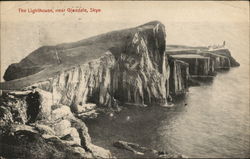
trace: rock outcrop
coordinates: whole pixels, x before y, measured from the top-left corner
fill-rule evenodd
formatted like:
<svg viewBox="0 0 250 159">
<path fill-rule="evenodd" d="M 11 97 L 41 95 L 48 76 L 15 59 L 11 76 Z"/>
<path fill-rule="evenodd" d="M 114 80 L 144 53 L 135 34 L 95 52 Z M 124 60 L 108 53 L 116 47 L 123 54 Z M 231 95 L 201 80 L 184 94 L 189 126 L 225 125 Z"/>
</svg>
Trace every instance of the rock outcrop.
<svg viewBox="0 0 250 159">
<path fill-rule="evenodd" d="M 180 47 L 176 46 L 173 48 L 169 47 L 166 51 L 167 54 L 175 56 L 175 55 L 180 56 L 182 55 L 183 57 L 192 55 L 201 55 L 204 57 L 209 57 L 211 61 L 210 64 L 211 62 L 210 66 L 214 65 L 214 69 L 220 69 L 234 67 L 240 66 L 240 64 L 232 57 L 231 53 L 228 49 L 224 48 L 217 49 L 213 50 L 209 50 L 209 48 L 203 47 Z M 215 64 L 212 64 L 213 63 Z"/>
<path fill-rule="evenodd" d="M 232 67 L 236 67 L 241 65 L 232 57 L 231 52 L 227 49 L 217 49 L 219 50 L 214 50 L 210 52 L 217 54 L 218 55 L 220 55 L 226 57 L 228 57 L 230 62 L 230 66 Z"/>
<path fill-rule="evenodd" d="M 0 116 L 0 139 L 1 143 L 0 156 L 8 158 L 23 158 L 21 157 L 30 158 L 111 158 L 112 156 L 110 152 L 91 143 L 91 139 L 88 133 L 88 129 L 84 123 L 84 122 L 74 116 L 68 106 L 60 105 L 54 106 L 49 103 L 42 102 L 43 109 L 39 114 L 36 122 L 29 125 L 24 125 L 27 121 L 26 112 L 27 106 L 25 99 L 25 95 L 20 96 L 13 92 L 1 97 Z M 47 95 L 43 90 L 38 90 L 44 101 Z"/>
<path fill-rule="evenodd" d="M 132 152 L 137 156 L 134 158 L 158 158 L 162 159 L 167 158 L 188 158 L 185 156 L 180 154 L 174 153 L 169 153 L 164 151 L 160 151 L 156 150 L 141 146 L 139 144 L 123 141 L 120 140 L 113 143 L 114 146 L 120 149 L 124 149 Z"/>
<path fill-rule="evenodd" d="M 169 91 L 171 96 L 174 96 L 184 94 L 187 92 L 188 88 L 188 81 L 190 77 L 189 72 L 189 64 L 184 62 L 184 61 L 177 60 L 172 58 L 172 59 L 170 58 L 170 70 L 169 87 Z"/>
<path fill-rule="evenodd" d="M 208 76 L 210 74 L 211 70 L 210 63 L 210 59 L 209 57 L 205 57 L 200 55 L 190 54 L 185 54 L 187 55 L 180 54 L 182 55 L 171 55 L 172 58 L 180 60 L 185 62 L 189 64 L 189 74 L 192 76 Z"/>
<path fill-rule="evenodd" d="M 86 157 L 107 158 L 112 157 L 109 151 L 92 144 L 85 124 L 79 119 L 84 112 L 90 113 L 95 105 L 106 107 L 117 107 L 118 104 L 133 103 L 141 105 L 157 103 L 165 103 L 168 92 L 166 87 L 169 76 L 169 71 L 167 71 L 168 61 L 165 55 L 166 37 L 164 25 L 157 21 L 152 22 L 130 29 L 112 32 L 80 41 L 75 43 L 63 44 L 55 46 L 45 46 L 38 49 L 25 58 L 18 64 L 10 65 L 6 72 L 4 77 L 6 82 L 0 84 L 0 89 L 5 90 L 22 90 L 23 94 L 16 91 L 8 94 L 1 104 L 1 111 L 3 115 L 1 122 L 3 125 L 3 132 L 0 136 L 14 137 L 13 140 L 18 141 L 18 135 L 10 136 L 18 131 L 8 127 L 12 127 L 17 122 L 21 128 L 19 131 L 26 132 L 35 138 L 35 147 L 41 143 L 48 147 L 53 146 L 54 151 L 60 151 L 57 144 L 59 143 L 68 148 L 70 152 L 76 153 L 82 157 Z M 37 86 L 42 99 L 41 104 L 42 108 L 35 124 L 29 126 L 29 129 L 24 129 L 27 121 L 26 113 L 27 105 L 25 101 L 25 91 L 32 86 Z M 40 156 L 52 155 L 50 151 L 46 148 L 42 149 L 45 154 Z M 5 154 L 1 152 L 0 156 L 9 157 L 10 154 Z M 33 152 L 26 152 L 28 157 L 34 155 Z M 18 112 L 17 118 L 13 116 L 14 110 Z M 3 140 L 3 143 L 14 146 L 13 144 Z M 15 103 L 9 103 L 12 95 Z M 67 155 L 64 153 L 61 157 L 66 159 Z M 37 68 L 32 71 L 26 71 L 33 68 Z M 50 141 L 54 144 L 49 145 Z"/>
<path fill-rule="evenodd" d="M 165 26 L 159 22 L 151 22 L 131 29 L 113 32 L 85 40 L 75 43 L 53 46 L 36 50 L 18 64 L 27 67 L 31 65 L 44 69 L 37 74 L 22 78 L 3 83 L 0 85 L 3 89 L 9 84 L 13 83 L 20 88 L 27 87 L 31 85 L 37 85 L 38 87 L 51 93 L 52 95 L 53 104 L 62 104 L 71 106 L 71 110 L 75 111 L 83 105 L 90 102 L 105 106 L 111 106 L 117 100 L 124 103 L 127 102 L 141 104 L 160 103 L 164 103 L 167 96 L 166 85 L 168 74 L 165 63 L 166 59 L 165 52 L 166 43 L 165 38 Z M 52 55 L 56 52 L 61 60 L 59 66 Z M 59 71 L 49 74 L 56 67 L 64 68 Z M 89 49 L 87 53 L 79 49 Z M 90 50 L 95 44 L 97 49 Z M 86 61 L 86 55 L 90 59 Z M 9 74 L 7 69 L 5 74 Z M 12 71 L 14 74 L 18 72 Z M 45 70 L 48 73 L 45 75 Z M 41 78 L 36 77 L 41 75 Z M 27 77 L 30 82 L 27 82 Z M 83 59 L 81 62 L 79 59 Z"/>
</svg>

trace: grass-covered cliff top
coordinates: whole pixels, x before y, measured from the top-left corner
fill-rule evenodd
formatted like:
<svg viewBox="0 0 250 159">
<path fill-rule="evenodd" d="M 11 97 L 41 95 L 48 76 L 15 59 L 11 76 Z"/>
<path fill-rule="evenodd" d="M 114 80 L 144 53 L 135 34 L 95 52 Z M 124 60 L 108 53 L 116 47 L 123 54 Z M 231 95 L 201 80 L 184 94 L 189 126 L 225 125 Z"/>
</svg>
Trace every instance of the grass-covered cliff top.
<svg viewBox="0 0 250 159">
<path fill-rule="evenodd" d="M 111 52 L 115 57 L 119 57 L 121 53 L 127 53 L 127 47 L 128 43 L 132 43 L 133 38 L 137 32 L 143 33 L 143 36 L 147 37 L 148 36 L 155 38 L 153 34 L 157 29 L 161 29 L 163 34 L 165 34 L 165 27 L 161 22 L 157 21 L 154 21 L 132 28 L 114 31 L 92 37 L 75 42 L 69 43 L 65 43 L 53 46 L 43 46 L 32 52 L 18 63 L 11 64 L 7 69 L 4 75 L 4 79 L 8 82 L 0 83 L 0 89 L 15 89 L 23 87 L 35 82 L 44 80 L 54 75 L 56 72 L 69 69 L 75 66 L 83 64 L 92 60 L 97 59 L 104 55 L 107 52 Z M 161 43 L 165 44 L 165 40 Z"/>
</svg>

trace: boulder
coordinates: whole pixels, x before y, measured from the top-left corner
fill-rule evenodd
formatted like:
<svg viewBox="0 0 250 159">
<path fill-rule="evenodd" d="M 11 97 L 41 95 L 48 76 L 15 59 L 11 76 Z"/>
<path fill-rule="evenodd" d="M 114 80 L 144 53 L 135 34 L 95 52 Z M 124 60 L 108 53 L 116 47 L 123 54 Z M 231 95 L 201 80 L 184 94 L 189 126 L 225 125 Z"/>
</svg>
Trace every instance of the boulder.
<svg viewBox="0 0 250 159">
<path fill-rule="evenodd" d="M 79 137 L 81 140 L 81 145 L 84 147 L 88 147 L 89 144 L 91 144 L 91 139 L 88 132 L 88 129 L 84 122 L 79 119 L 73 118 L 70 120 L 71 122 L 72 127 L 75 127 L 79 133 Z"/>
<path fill-rule="evenodd" d="M 42 134 L 42 136 L 44 139 L 55 140 L 55 139 L 59 140 L 60 138 L 54 135 L 44 134 Z"/>
<path fill-rule="evenodd" d="M 73 140 L 73 137 L 69 134 L 68 134 L 64 136 L 60 138 L 60 139 L 64 140 L 69 141 Z"/>
<path fill-rule="evenodd" d="M 5 113 L 3 112 L 6 116 L 8 113 L 6 112 L 7 108 L 8 110 L 11 114 L 13 122 L 17 122 L 18 123 L 23 124 L 27 121 L 26 110 L 27 106 L 24 98 L 22 97 L 13 96 L 8 94 L 5 97 L 1 98 L 0 105 L 1 105 L 6 108 L 5 111 Z M 7 116 L 11 117 L 9 115 Z"/>
<path fill-rule="evenodd" d="M 56 105 L 52 105 L 51 108 L 52 111 L 56 109 L 60 108 L 64 105 L 58 104 L 54 104 Z"/>
<path fill-rule="evenodd" d="M 88 131 L 87 127 L 85 128 L 80 128 L 79 131 L 79 136 L 81 140 L 81 145 L 85 147 L 89 147 L 87 146 L 91 144 L 91 139 L 89 134 Z"/>
<path fill-rule="evenodd" d="M 87 147 L 91 150 L 91 151 L 94 157 L 95 156 L 97 158 L 112 158 L 111 152 L 110 151 L 98 146 L 91 144 Z"/>
<path fill-rule="evenodd" d="M 39 124 L 35 124 L 35 129 L 39 131 L 39 133 L 43 134 L 54 135 L 55 135 L 55 131 L 50 127 L 46 125 Z"/>
<path fill-rule="evenodd" d="M 52 111 L 51 116 L 52 116 L 52 120 L 55 120 L 53 121 L 58 120 L 62 118 L 71 117 L 73 116 L 73 115 L 70 109 L 70 107 L 66 106 L 62 106 Z"/>
<path fill-rule="evenodd" d="M 0 126 L 2 126 L 8 123 L 12 123 L 13 122 L 12 115 L 10 111 L 7 107 L 3 106 L 0 106 Z"/>
<path fill-rule="evenodd" d="M 96 110 L 93 109 L 93 110 L 88 111 L 79 113 L 77 116 L 82 119 L 89 118 L 96 118 L 98 114 L 96 111 Z"/>
<path fill-rule="evenodd" d="M 71 128 L 70 134 L 72 137 L 75 144 L 81 145 L 81 140 L 79 136 L 79 134 L 76 128 Z"/>
<path fill-rule="evenodd" d="M 136 155 L 139 155 L 144 158 L 187 158 L 187 157 L 181 154 L 175 153 L 171 153 L 164 151 L 159 151 L 145 147 L 141 146 L 138 144 L 130 142 L 122 141 L 117 141 L 113 143 L 114 146 L 118 148 L 127 150 L 132 152 Z"/>
<path fill-rule="evenodd" d="M 125 149 L 132 152 L 137 155 L 144 155 L 144 151 L 148 150 L 147 148 L 141 147 L 137 144 L 136 143 L 132 143 L 123 141 L 116 141 L 118 142 L 114 142 L 113 145 L 118 148 L 123 149 Z"/>
<path fill-rule="evenodd" d="M 60 122 L 56 123 L 55 122 L 54 128 L 56 135 L 60 137 L 64 136 L 70 133 L 71 129 L 68 129 L 71 127 L 71 123 L 67 120 L 61 120 Z"/>
<path fill-rule="evenodd" d="M 11 132 L 25 131 L 34 133 L 38 133 L 39 132 L 34 129 L 36 128 L 27 125 L 21 124 L 13 124 L 11 127 Z"/>
<path fill-rule="evenodd" d="M 83 157 L 86 157 L 86 153 L 84 149 L 80 147 L 73 147 L 73 149 L 75 152 L 80 154 L 82 158 Z"/>
<path fill-rule="evenodd" d="M 51 119 L 51 107 L 53 104 L 52 93 L 39 89 L 38 91 L 41 97 L 41 106 L 40 119 L 44 119 L 49 120 Z"/>
<path fill-rule="evenodd" d="M 70 128 L 70 130 L 69 134 L 65 135 L 66 136 L 61 137 L 61 139 L 66 141 L 65 143 L 69 144 L 70 145 L 79 145 L 80 147 L 81 143 L 81 140 L 77 131 L 75 128 Z"/>
<path fill-rule="evenodd" d="M 96 104 L 94 103 L 85 103 L 87 104 L 79 105 L 77 106 L 78 110 L 77 108 L 78 112 L 79 113 L 80 113 L 92 110 L 96 107 Z"/>
</svg>

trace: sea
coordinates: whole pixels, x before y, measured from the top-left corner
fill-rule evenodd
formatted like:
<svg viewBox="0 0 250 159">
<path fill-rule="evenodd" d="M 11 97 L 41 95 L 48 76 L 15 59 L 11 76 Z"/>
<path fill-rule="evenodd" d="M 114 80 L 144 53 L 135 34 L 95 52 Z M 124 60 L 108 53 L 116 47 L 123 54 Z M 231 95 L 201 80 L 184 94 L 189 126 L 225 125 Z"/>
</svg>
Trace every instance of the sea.
<svg viewBox="0 0 250 159">
<path fill-rule="evenodd" d="M 132 107 L 124 107 L 122 111 L 111 116 L 107 114 L 101 114 L 95 119 L 85 121 L 89 129 L 89 133 L 94 144 L 98 145 L 110 150 L 113 155 L 119 158 L 130 158 L 135 157 L 132 152 L 126 150 L 118 149 L 113 146 L 113 142 L 120 140 L 136 143 L 142 146 L 158 150 L 179 153 L 191 158 L 250 158 L 250 120 L 249 97 L 249 57 L 246 51 L 244 57 L 242 52 L 235 56 L 240 60 L 241 66 L 233 68 L 227 71 L 220 71 L 212 82 L 204 83 L 200 86 L 190 87 L 186 95 L 175 101 L 175 106 L 171 108 L 165 108 L 155 105 L 144 108 Z"/>
</svg>

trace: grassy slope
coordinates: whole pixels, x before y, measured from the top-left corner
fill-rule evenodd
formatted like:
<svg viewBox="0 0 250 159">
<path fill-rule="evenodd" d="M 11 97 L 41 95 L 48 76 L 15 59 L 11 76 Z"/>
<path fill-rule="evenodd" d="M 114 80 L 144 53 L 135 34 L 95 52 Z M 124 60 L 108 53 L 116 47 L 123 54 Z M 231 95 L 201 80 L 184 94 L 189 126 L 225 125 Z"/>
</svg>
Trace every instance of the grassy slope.
<svg viewBox="0 0 250 159">
<path fill-rule="evenodd" d="M 150 22 L 140 26 L 133 28 L 115 31 L 110 32 L 89 38 L 77 42 L 69 43 L 65 43 L 54 46 L 45 46 L 41 47 L 34 51 L 22 60 L 17 66 L 24 67 L 32 67 L 37 66 L 43 68 L 43 70 L 35 74 L 31 75 L 21 78 L 10 81 L 0 83 L 0 89 L 10 90 L 15 89 L 19 89 L 37 82 L 48 78 L 60 71 L 68 69 L 76 65 L 79 65 L 100 57 L 107 51 L 110 50 L 115 57 L 119 56 L 120 53 L 124 51 L 125 47 L 127 41 L 131 41 L 135 32 L 139 30 L 141 31 L 151 29 L 156 26 L 159 22 L 154 20 L 154 22 Z M 57 51 L 62 62 L 59 66 L 55 57 Z"/>
</svg>

